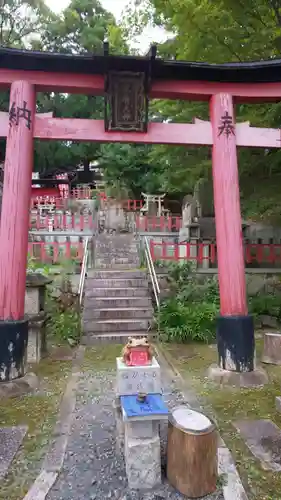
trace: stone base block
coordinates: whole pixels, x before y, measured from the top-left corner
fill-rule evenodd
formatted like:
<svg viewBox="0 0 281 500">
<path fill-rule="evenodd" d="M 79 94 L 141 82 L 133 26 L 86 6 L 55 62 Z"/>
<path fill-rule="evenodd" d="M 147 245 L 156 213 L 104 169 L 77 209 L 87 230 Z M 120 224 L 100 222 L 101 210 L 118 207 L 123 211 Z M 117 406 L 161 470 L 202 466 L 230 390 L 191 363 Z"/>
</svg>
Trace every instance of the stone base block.
<svg viewBox="0 0 281 500">
<path fill-rule="evenodd" d="M 0 320 L 0 382 L 2 383 L 8 382 L 23 377 L 26 372 L 27 351 L 28 339 L 28 322 L 27 318 L 20 320 Z"/>
<path fill-rule="evenodd" d="M 213 381 L 223 386 L 233 386 L 238 388 L 257 387 L 263 386 L 264 384 L 268 383 L 268 376 L 265 370 L 259 367 L 252 371 L 248 372 L 237 372 L 228 370 L 224 370 L 217 365 L 211 365 L 208 371 L 208 377 Z"/>
<path fill-rule="evenodd" d="M 219 316 L 217 319 L 217 342 L 219 358 L 219 366 L 224 370 L 243 373 L 255 371 L 255 350 L 254 327 L 253 317 L 249 315 L 245 316 Z"/>
<path fill-rule="evenodd" d="M 278 398 L 277 396 L 275 400 L 276 410 L 281 413 L 281 397 L 279 396 Z"/>
<path fill-rule="evenodd" d="M 2 399 L 20 397 L 23 395 L 33 393 L 38 389 L 39 385 L 39 380 L 37 376 L 33 373 L 28 373 L 24 376 L 7 382 L 0 382 L 0 400 Z"/>
<path fill-rule="evenodd" d="M 127 436 L 133 438 L 142 439 L 151 438 L 158 435 L 159 433 L 159 422 L 157 421 L 151 421 L 148 420 L 144 421 L 135 421 L 133 422 L 125 421 L 125 432 Z"/>
<path fill-rule="evenodd" d="M 40 315 L 29 319 L 29 334 L 28 338 L 27 361 L 30 363 L 39 363 L 42 358 L 46 352 L 46 320 L 44 316 Z"/>
<path fill-rule="evenodd" d="M 122 395 L 132 395 L 141 392 L 152 394 L 159 394 L 162 392 L 161 387 L 161 377 L 159 364 L 154 356 L 151 365 L 139 367 L 131 367 L 124 364 L 122 358 L 117 358 L 117 394 Z"/>
<path fill-rule="evenodd" d="M 158 434 L 152 438 L 140 439 L 133 438 L 126 435 L 125 438 L 125 452 L 126 470 L 129 488 L 134 489 L 145 490 L 154 488 L 161 483 L 161 470 L 160 447 L 160 438 Z"/>
<path fill-rule="evenodd" d="M 264 340 L 263 351 L 262 362 L 265 363 L 273 364 L 277 365 L 281 365 L 281 336 L 280 332 L 269 332 L 264 334 Z"/>
</svg>

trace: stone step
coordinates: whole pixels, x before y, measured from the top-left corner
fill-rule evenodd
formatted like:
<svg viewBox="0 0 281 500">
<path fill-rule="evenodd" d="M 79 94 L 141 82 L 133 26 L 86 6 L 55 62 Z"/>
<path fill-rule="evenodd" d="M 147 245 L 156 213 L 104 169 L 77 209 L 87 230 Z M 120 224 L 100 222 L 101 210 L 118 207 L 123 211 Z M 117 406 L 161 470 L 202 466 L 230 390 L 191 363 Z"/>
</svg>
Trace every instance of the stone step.
<svg viewBox="0 0 281 500">
<path fill-rule="evenodd" d="M 139 262 L 126 263 L 126 264 L 107 263 L 99 262 L 95 267 L 101 270 L 107 269 L 116 270 L 126 270 L 135 269 L 138 267 L 139 263 Z"/>
<path fill-rule="evenodd" d="M 89 278 L 102 279 L 137 279 L 141 278 L 146 279 L 147 277 L 146 271 L 136 270 L 112 270 L 108 269 L 110 270 L 101 270 L 103 271 L 98 270 L 92 271 L 90 275 L 90 273 L 88 273 L 88 281 L 90 279 Z"/>
<path fill-rule="evenodd" d="M 128 260 L 122 259 L 115 259 L 109 258 L 105 257 L 107 258 L 97 259 L 95 261 L 95 267 L 98 268 L 106 266 L 107 267 L 114 265 L 116 266 L 125 265 L 128 267 L 134 266 L 135 268 L 139 266 L 139 259 L 126 259 Z"/>
<path fill-rule="evenodd" d="M 110 297 L 93 298 L 93 297 L 89 298 L 85 297 L 84 304 L 84 309 L 85 311 L 88 307 L 100 309 L 115 308 L 119 308 L 117 307 L 123 308 L 140 307 L 151 308 L 151 300 L 149 296 L 145 297 L 115 297 L 110 296 Z"/>
<path fill-rule="evenodd" d="M 119 307 L 115 308 L 93 309 L 93 307 L 84 307 L 83 314 L 83 320 L 107 320 L 114 319 L 112 320 L 123 319 L 153 319 L 153 309 L 148 307 L 144 309 L 145 308 L 136 307 L 128 308 L 123 308 Z"/>
<path fill-rule="evenodd" d="M 96 261 L 95 266 L 97 269 L 101 267 L 101 266 L 110 268 L 110 266 L 121 266 L 125 265 L 128 267 L 126 268 L 131 268 L 133 265 L 135 269 L 139 267 L 139 260 L 133 260 L 125 262 L 117 262 L 111 259 L 109 260 L 105 259 L 101 259 L 103 260 Z"/>
<path fill-rule="evenodd" d="M 149 296 L 149 292 L 147 288 L 134 287 L 130 288 L 126 287 L 126 288 L 119 287 L 121 288 L 103 287 L 99 288 L 95 287 L 88 290 L 86 286 L 85 293 L 85 297 L 96 297 L 100 298 L 105 297 L 147 297 Z"/>
<path fill-rule="evenodd" d="M 118 279 L 120 278 L 105 279 L 91 278 L 87 278 L 86 285 L 86 291 L 92 288 L 104 288 L 102 287 L 109 288 L 137 288 L 148 287 L 148 281 L 146 278 Z"/>
<path fill-rule="evenodd" d="M 126 344 L 128 341 L 128 337 L 132 336 L 135 338 L 141 338 L 145 335 L 151 341 L 156 340 L 157 336 L 156 332 L 150 332 L 144 333 L 143 331 L 137 332 L 139 331 L 134 331 L 130 332 L 122 333 L 118 332 L 114 332 L 101 334 L 87 335 L 82 336 L 81 343 L 88 346 L 99 344 Z M 121 349 L 120 351 L 120 357 L 121 355 Z"/>
<path fill-rule="evenodd" d="M 83 321 L 83 332 L 86 333 L 100 334 L 101 333 L 122 332 L 124 333 L 128 331 L 143 331 L 144 336 L 149 326 L 149 319 L 142 319 L 119 319 L 115 320 L 111 319 L 109 320 L 93 320 Z"/>
</svg>

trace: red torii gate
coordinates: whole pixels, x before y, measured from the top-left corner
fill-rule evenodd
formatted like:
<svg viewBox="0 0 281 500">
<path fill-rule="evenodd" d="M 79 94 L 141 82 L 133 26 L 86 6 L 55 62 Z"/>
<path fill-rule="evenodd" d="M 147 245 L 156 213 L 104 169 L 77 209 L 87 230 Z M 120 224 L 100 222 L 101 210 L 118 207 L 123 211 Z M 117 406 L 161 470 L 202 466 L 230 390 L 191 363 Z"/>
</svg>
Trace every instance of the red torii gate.
<svg viewBox="0 0 281 500">
<path fill-rule="evenodd" d="M 74 56 L 0 48 L 0 89 L 10 89 L 10 113 L 0 113 L 0 137 L 7 137 L 1 223 L 0 269 L 0 380 L 9 380 L 23 375 L 28 323 L 24 317 L 24 306 L 30 199 L 33 162 L 33 139 L 86 141 L 189 145 L 210 145 L 213 149 L 213 173 L 220 298 L 220 313 L 217 328 L 219 364 L 222 369 L 243 372 L 254 371 L 254 329 L 252 317 L 248 315 L 242 239 L 237 153 L 237 146 L 280 148 L 280 130 L 251 127 L 249 123 L 235 124 L 234 104 L 238 102 L 272 102 L 281 100 L 281 86 L 278 80 L 281 66 L 281 61 L 214 65 L 157 59 L 155 48 L 144 58 L 108 55 L 108 49 L 105 45 L 105 54 L 101 56 Z M 39 91 L 89 94 L 105 96 L 110 109 L 106 106 L 105 121 L 99 120 L 57 118 L 36 114 L 36 95 Z M 197 120 L 192 124 L 160 123 L 147 123 L 147 98 L 194 100 L 210 101 L 210 122 Z"/>
</svg>

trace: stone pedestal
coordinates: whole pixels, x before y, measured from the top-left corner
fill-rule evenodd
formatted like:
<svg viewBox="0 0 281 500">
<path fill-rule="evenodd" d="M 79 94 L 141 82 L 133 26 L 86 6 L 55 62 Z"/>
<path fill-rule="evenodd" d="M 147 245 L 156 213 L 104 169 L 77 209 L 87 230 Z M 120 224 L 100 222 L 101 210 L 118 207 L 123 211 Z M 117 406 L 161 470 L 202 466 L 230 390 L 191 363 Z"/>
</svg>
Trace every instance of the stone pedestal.
<svg viewBox="0 0 281 500">
<path fill-rule="evenodd" d="M 277 365 L 281 365 L 281 336 L 280 332 L 269 332 L 264 334 L 264 340 L 263 351 L 262 362 L 265 363 L 273 364 Z"/>
<path fill-rule="evenodd" d="M 279 396 L 275 398 L 277 399 L 275 401 L 276 405 L 276 409 L 280 414 L 281 412 L 281 397 Z"/>
<path fill-rule="evenodd" d="M 209 269 L 210 265 L 210 248 L 208 242 L 203 242 L 203 248 L 202 263 L 201 265 L 202 269 Z"/>
<path fill-rule="evenodd" d="M 44 310 L 45 306 L 45 301 L 46 285 L 53 281 L 39 273 L 28 273 L 26 279 L 25 309 L 25 314 L 29 316 L 37 315 Z"/>
<path fill-rule="evenodd" d="M 159 421 L 146 420 L 144 421 L 139 421 L 129 422 L 125 421 L 125 434 L 129 437 L 139 439 L 144 439 L 151 438 L 159 433 Z"/>
<path fill-rule="evenodd" d="M 143 366 L 128 366 L 124 363 L 122 358 L 117 358 L 117 375 L 115 407 L 116 431 L 116 454 L 124 453 L 128 483 L 130 489 L 147 490 L 152 489 L 161 483 L 161 462 L 159 424 L 161 419 L 167 420 L 168 412 L 161 399 L 161 376 L 159 362 L 153 357 L 151 365 Z M 135 400 L 138 393 L 145 393 L 149 399 L 147 399 L 149 411 L 144 406 L 141 410 Z"/>
<path fill-rule="evenodd" d="M 28 363 L 39 363 L 41 359 L 46 353 L 47 349 L 46 344 L 46 317 L 44 313 L 38 314 L 40 315 L 30 317 L 29 322 L 28 346 L 27 353 L 27 359 Z"/>
<path fill-rule="evenodd" d="M 25 313 L 29 320 L 29 333 L 27 353 L 27 361 L 30 363 L 39 363 L 41 359 L 47 351 L 46 334 L 46 316 L 44 311 L 45 307 L 45 297 L 47 284 L 51 283 L 53 281 L 39 273 L 28 273 L 26 280 L 25 311 Z"/>
<path fill-rule="evenodd" d="M 162 392 L 161 387 L 161 380 L 160 367 L 154 356 L 151 365 L 134 367 L 128 366 L 123 362 L 122 358 L 117 358 L 117 395 L 127 395 L 138 394 L 140 391 L 148 394 L 159 394 Z"/>
<path fill-rule="evenodd" d="M 152 437 L 139 439 L 126 434 L 125 437 L 125 452 L 126 470 L 129 487 L 132 489 L 151 489 L 161 483 L 161 472 L 160 449 L 160 440 L 159 433 L 156 431 Z"/>
</svg>

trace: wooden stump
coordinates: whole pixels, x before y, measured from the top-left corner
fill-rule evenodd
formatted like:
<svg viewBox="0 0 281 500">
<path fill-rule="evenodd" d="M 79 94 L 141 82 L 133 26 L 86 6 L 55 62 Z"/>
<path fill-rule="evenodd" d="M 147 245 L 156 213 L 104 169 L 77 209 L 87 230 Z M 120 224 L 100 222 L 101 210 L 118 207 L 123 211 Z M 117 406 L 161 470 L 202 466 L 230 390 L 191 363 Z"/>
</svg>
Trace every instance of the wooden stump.
<svg viewBox="0 0 281 500">
<path fill-rule="evenodd" d="M 281 365 L 281 334 L 278 332 L 269 332 L 264 334 L 264 340 L 263 351 L 262 362 L 265 363 L 273 364 L 277 365 Z"/>
<path fill-rule="evenodd" d="M 217 432 L 215 425 L 207 417 L 200 413 L 192 410 L 185 406 L 181 406 L 174 409 L 169 420 L 168 435 L 167 458 L 167 477 L 172 486 L 182 494 L 190 498 L 198 498 L 213 493 L 216 489 L 218 471 L 217 456 L 217 449 L 218 445 Z"/>
</svg>

